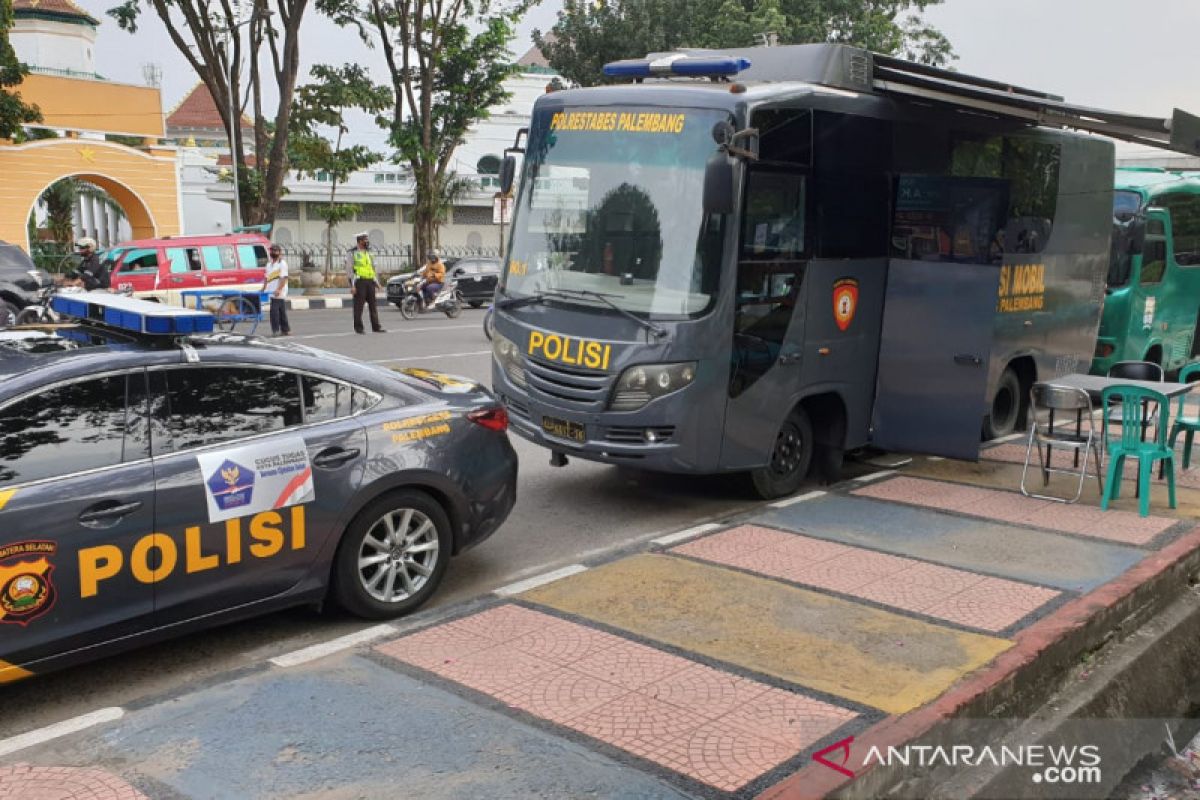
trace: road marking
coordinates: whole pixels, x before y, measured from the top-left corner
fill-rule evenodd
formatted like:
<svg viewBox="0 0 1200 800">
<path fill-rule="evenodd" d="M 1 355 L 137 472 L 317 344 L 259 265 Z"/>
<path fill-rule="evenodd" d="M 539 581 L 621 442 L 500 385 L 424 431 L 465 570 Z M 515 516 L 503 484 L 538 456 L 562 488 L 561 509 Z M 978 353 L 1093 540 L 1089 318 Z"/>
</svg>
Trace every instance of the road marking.
<svg viewBox="0 0 1200 800">
<path fill-rule="evenodd" d="M 396 628 L 387 623 L 374 626 L 321 643 L 272 658 L 268 661 L 276 666 L 284 668 L 292 667 L 322 658 L 331 654 L 396 632 Z"/>
<path fill-rule="evenodd" d="M 992 440 L 995 442 L 1007 442 L 1024 438 L 1028 435 L 1024 432 L 1017 432 L 1004 437 Z"/>
<path fill-rule="evenodd" d="M 650 540 L 654 544 L 664 546 L 674 544 L 679 542 L 719 528 L 722 526 L 715 523 L 708 523 L 699 525 L 680 531 Z"/>
<path fill-rule="evenodd" d="M 473 324 L 471 325 L 459 325 L 437 326 L 410 328 L 396 329 L 397 332 L 410 333 L 437 331 L 443 331 L 463 329 L 476 329 L 480 328 L 480 324 Z M 288 337 L 293 340 L 302 340 L 326 338 L 335 338 L 353 336 L 358 335 L 352 331 L 342 332 L 315 334 Z"/>
<path fill-rule="evenodd" d="M 382 364 L 400 362 L 453 358 L 490 354 L 494 351 L 490 350 L 475 351 L 421 356 L 391 358 L 385 359 L 372 360 L 367 363 Z"/>
<path fill-rule="evenodd" d="M 124 709 L 117 707 L 107 707 L 19 735 L 0 740 L 0 757 L 64 736 L 72 734 L 103 723 L 117 720 L 124 716 Z"/>
<path fill-rule="evenodd" d="M 938 456 L 926 456 L 926 460 L 934 462 L 944 461 L 945 458 Z"/>
<path fill-rule="evenodd" d="M 890 475 L 895 474 L 896 470 L 885 470 L 858 477 L 851 480 L 856 483 L 867 483 Z"/>
<path fill-rule="evenodd" d="M 586 571 L 589 567 L 579 564 L 574 564 L 495 589 L 494 594 L 504 597 L 520 594 L 537 587 Z"/>
<path fill-rule="evenodd" d="M 785 508 L 803 502 L 824 496 L 827 493 L 823 491 L 813 491 L 805 494 L 789 498 L 774 503 L 768 504 L 774 508 Z"/>
</svg>

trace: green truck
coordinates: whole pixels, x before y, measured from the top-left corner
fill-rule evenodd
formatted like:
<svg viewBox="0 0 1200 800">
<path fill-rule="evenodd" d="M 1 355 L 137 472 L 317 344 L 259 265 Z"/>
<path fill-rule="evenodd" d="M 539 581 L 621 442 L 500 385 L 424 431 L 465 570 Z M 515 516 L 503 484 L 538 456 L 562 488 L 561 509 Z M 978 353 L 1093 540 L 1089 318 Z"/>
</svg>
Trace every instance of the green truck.
<svg viewBox="0 0 1200 800">
<path fill-rule="evenodd" d="M 1114 201 L 1114 230 L 1104 306 L 1091 372 L 1105 375 L 1116 362 L 1132 360 L 1155 362 L 1171 373 L 1200 354 L 1200 171 L 1183 172 L 1152 168 L 1120 168 L 1116 170 Z"/>
</svg>

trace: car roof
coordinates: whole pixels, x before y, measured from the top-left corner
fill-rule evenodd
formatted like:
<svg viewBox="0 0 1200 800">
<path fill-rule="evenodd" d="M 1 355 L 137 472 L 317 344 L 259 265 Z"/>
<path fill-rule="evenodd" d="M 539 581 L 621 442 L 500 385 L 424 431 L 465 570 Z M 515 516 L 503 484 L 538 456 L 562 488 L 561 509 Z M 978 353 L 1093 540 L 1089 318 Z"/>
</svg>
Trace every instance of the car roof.
<svg viewBox="0 0 1200 800">
<path fill-rule="evenodd" d="M 200 246 L 207 245 L 239 244 L 264 245 L 269 244 L 269 240 L 261 234 L 243 233 L 241 234 L 218 234 L 165 237 L 125 241 L 118 244 L 114 248 L 145 248 L 188 245 Z"/>
<path fill-rule="evenodd" d="M 388 369 L 296 343 L 230 333 L 215 333 L 182 337 L 138 335 L 86 323 L 65 325 L 23 326 L 0 331 L 0 395 L 7 395 L 12 388 L 17 393 L 52 382 L 100 372 L 193 362 L 212 364 L 245 364 L 288 368 L 355 383 L 378 391 L 395 393 L 398 383 L 429 395 L 429 387 L 423 382 Z"/>
</svg>

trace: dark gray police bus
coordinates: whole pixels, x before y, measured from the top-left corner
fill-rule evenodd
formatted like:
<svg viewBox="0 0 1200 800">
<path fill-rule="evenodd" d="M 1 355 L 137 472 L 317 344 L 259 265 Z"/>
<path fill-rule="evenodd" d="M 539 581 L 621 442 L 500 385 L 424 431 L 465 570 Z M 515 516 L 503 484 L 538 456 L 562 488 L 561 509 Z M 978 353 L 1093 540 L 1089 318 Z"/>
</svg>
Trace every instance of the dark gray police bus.
<svg viewBox="0 0 1200 800">
<path fill-rule="evenodd" d="M 842 45 L 807 45 L 727 51 L 687 51 L 609 64 L 605 73 L 634 83 L 554 92 L 537 100 L 528 132 L 511 149 L 524 154 L 508 258 L 496 298 L 493 384 L 519 434 L 552 450 L 555 464 L 569 456 L 675 473 L 749 472 L 764 498 L 790 494 L 811 470 L 833 480 L 846 450 L 867 446 L 976 460 L 981 438 L 1001 437 L 1021 427 L 1033 381 L 1087 370 L 1095 347 L 1110 246 L 1114 144 L 1064 127 L 1197 153 L 1200 121 L 1177 110 L 1170 121 L 1072 107 L 1053 95 L 918 65 Z M 517 165 L 509 153 L 501 176 L 510 185 Z"/>
</svg>

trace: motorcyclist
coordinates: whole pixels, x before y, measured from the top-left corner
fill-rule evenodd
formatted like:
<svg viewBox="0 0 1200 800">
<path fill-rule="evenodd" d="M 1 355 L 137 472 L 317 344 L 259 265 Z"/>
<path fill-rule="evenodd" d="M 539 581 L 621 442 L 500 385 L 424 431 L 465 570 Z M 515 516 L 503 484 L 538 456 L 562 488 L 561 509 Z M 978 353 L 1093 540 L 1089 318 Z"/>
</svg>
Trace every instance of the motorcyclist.
<svg viewBox="0 0 1200 800">
<path fill-rule="evenodd" d="M 77 270 L 84 289 L 88 291 L 99 289 L 108 289 L 110 285 L 108 266 L 101 261 L 96 251 L 96 241 L 90 237 L 85 237 L 75 242 L 82 258 Z"/>
<path fill-rule="evenodd" d="M 445 268 L 436 251 L 428 251 L 427 256 L 427 263 L 417 272 L 423 279 L 422 293 L 424 297 L 425 307 L 429 308 L 437 294 L 444 287 L 445 275 Z"/>
</svg>

